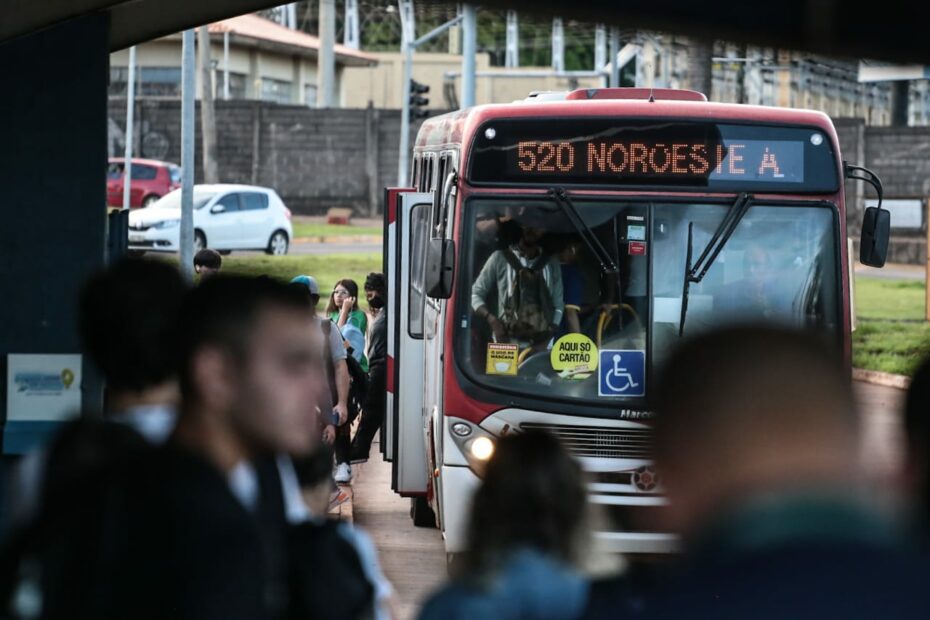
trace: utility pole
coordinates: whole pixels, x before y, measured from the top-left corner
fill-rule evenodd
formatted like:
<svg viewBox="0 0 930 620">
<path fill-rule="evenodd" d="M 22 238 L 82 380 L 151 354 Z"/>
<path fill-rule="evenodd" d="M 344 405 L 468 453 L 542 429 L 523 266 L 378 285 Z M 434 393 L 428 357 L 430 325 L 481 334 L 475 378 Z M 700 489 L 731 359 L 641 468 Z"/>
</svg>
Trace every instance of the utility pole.
<svg viewBox="0 0 930 620">
<path fill-rule="evenodd" d="M 611 71 L 609 85 L 611 87 L 620 87 L 620 68 L 619 64 L 620 42 L 619 27 L 610 27 L 610 42 L 609 40 L 611 63 Z"/>
<path fill-rule="evenodd" d="M 401 21 L 403 64 L 403 70 L 401 90 L 401 114 L 398 167 L 398 187 L 406 187 L 409 182 L 409 159 L 410 107 L 410 88 L 412 80 L 412 68 L 415 34 L 415 20 L 412 0 L 399 0 L 399 14 Z"/>
<path fill-rule="evenodd" d="M 506 37 L 505 60 L 505 67 L 510 68 L 514 68 L 519 67 L 519 30 L 518 15 L 516 11 L 512 10 L 508 10 L 506 14 Z"/>
<path fill-rule="evenodd" d="M 412 74 L 413 54 L 416 48 L 465 22 L 469 5 L 465 5 L 465 10 L 455 18 L 435 28 L 417 39 L 415 35 L 415 21 L 412 0 L 397 0 L 402 29 L 401 51 L 403 55 L 403 73 L 401 89 L 401 122 L 398 159 L 398 186 L 405 187 L 409 182 L 409 158 L 410 122 L 413 109 L 412 103 L 422 94 L 428 91 L 428 87 L 414 82 Z M 474 78 L 475 20 L 474 7 L 471 7 L 472 24 L 471 35 L 471 84 L 468 86 L 463 75 L 463 90 L 471 88 L 472 105 L 474 100 Z M 463 26 L 463 47 L 468 48 L 468 29 Z M 416 106 L 419 110 L 427 102 L 423 101 Z M 468 56 L 464 56 L 463 63 L 464 68 Z"/>
<path fill-rule="evenodd" d="M 223 34 L 223 56 L 224 60 L 223 73 L 224 79 L 223 96 L 224 100 L 230 100 L 229 79 L 229 31 L 225 30 Z"/>
<path fill-rule="evenodd" d="M 335 58 L 334 54 L 335 34 L 335 0 L 320 0 L 319 9 L 319 19 L 320 47 L 317 72 L 319 82 L 318 95 L 318 108 L 331 108 L 336 107 L 335 90 Z"/>
<path fill-rule="evenodd" d="M 462 64 L 462 92 L 462 107 L 467 108 L 475 105 L 475 84 L 477 36 L 477 18 L 475 5 L 469 4 L 464 4 L 462 10 L 463 57 Z"/>
<path fill-rule="evenodd" d="M 595 28 L 595 46 L 594 50 L 595 54 L 593 71 L 603 71 L 606 64 L 607 52 L 607 38 L 606 29 L 603 24 L 597 24 Z"/>
<path fill-rule="evenodd" d="M 344 40 L 344 45 L 352 49 L 360 49 L 359 17 L 358 8 L 358 0 L 345 0 Z"/>
<path fill-rule="evenodd" d="M 216 156 L 217 142 L 211 61 L 210 38 L 208 26 L 204 25 L 198 29 L 199 49 L 199 59 L 201 71 L 201 112 L 202 134 L 202 153 L 204 176 L 204 182 L 210 184 L 219 183 L 218 165 Z"/>
<path fill-rule="evenodd" d="M 562 18 L 555 17 L 552 23 L 552 37 L 551 41 L 552 51 L 552 59 L 551 66 L 557 72 L 562 72 L 565 70 L 564 57 L 564 28 Z"/>
<path fill-rule="evenodd" d="M 124 166 L 123 199 L 122 208 L 127 211 L 130 207 L 132 162 L 134 135 L 135 74 L 136 58 L 136 46 L 131 46 L 129 52 L 129 62 L 127 76 L 127 105 L 124 156 Z"/>
<path fill-rule="evenodd" d="M 194 153 L 194 120 L 195 60 L 194 56 L 195 36 L 192 28 L 183 32 L 182 61 L 182 99 L 181 132 L 182 151 L 181 155 L 182 175 L 181 215 L 179 247 L 180 259 L 180 271 L 188 282 L 193 282 L 193 246 L 194 242 L 193 219 Z"/>
</svg>

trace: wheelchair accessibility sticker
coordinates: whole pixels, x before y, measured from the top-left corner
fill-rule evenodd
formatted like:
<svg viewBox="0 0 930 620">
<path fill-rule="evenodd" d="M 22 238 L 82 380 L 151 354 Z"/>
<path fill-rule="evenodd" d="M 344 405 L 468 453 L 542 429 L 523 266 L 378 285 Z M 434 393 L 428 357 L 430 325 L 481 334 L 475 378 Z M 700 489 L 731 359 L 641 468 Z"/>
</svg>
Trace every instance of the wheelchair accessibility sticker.
<svg viewBox="0 0 930 620">
<path fill-rule="evenodd" d="M 598 371 L 599 377 L 599 396 L 645 396 L 645 351 L 637 350 L 600 350 Z"/>
</svg>

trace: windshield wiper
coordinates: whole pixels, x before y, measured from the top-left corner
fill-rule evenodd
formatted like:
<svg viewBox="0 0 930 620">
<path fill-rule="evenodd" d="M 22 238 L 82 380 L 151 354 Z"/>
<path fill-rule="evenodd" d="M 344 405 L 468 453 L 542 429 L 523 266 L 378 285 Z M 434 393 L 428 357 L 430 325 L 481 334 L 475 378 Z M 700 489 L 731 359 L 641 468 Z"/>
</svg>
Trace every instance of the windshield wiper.
<svg viewBox="0 0 930 620">
<path fill-rule="evenodd" d="M 616 288 L 616 294 L 608 288 L 607 295 L 610 300 L 616 299 L 616 305 L 618 313 L 618 324 L 622 324 L 622 312 L 620 312 L 621 302 L 621 289 L 620 274 L 618 266 L 619 258 L 615 261 L 613 257 L 607 251 L 589 226 L 585 223 L 571 199 L 563 188 L 552 188 L 549 192 L 555 203 L 561 207 L 563 212 L 598 262 L 609 286 Z"/>
<path fill-rule="evenodd" d="M 552 188 L 549 193 L 553 197 L 556 204 L 560 206 L 568 219 L 599 263 L 604 274 L 618 274 L 619 270 L 616 263 L 587 224 L 583 220 L 574 204 L 563 188 Z"/>
<path fill-rule="evenodd" d="M 679 337 L 683 336 L 684 328 L 688 306 L 690 284 L 701 282 L 746 213 L 752 205 L 754 196 L 744 192 L 739 195 L 715 231 L 711 239 L 698 259 L 692 266 L 691 262 L 693 253 L 693 222 L 689 222 L 688 235 L 688 241 L 681 307 L 679 331 Z"/>
</svg>

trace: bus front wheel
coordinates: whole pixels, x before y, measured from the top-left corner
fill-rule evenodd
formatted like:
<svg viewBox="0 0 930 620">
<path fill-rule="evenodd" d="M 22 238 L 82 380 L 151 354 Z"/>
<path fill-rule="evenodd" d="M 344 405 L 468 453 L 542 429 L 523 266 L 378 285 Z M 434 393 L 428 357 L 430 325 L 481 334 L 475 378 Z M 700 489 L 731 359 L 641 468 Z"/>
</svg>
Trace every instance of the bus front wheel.
<svg viewBox="0 0 930 620">
<path fill-rule="evenodd" d="M 432 510 L 426 497 L 422 496 L 418 496 L 411 499 L 411 507 L 410 514 L 414 524 L 417 527 L 423 527 L 436 528 L 436 519 L 434 511 Z"/>
</svg>

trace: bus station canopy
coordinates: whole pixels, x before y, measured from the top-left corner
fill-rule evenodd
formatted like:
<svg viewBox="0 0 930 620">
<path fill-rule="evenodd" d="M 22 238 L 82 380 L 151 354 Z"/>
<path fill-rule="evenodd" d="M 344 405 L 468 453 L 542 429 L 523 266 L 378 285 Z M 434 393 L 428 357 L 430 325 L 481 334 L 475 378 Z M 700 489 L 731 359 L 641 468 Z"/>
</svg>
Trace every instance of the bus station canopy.
<svg viewBox="0 0 930 620">
<path fill-rule="evenodd" d="M 830 0 L 777 0 L 765 3 L 737 0 L 640 2 L 635 0 L 585 0 L 568 4 L 554 0 L 487 0 L 481 6 L 490 9 L 514 9 L 518 11 L 607 24 L 626 29 L 636 28 L 662 30 L 697 37 L 721 39 L 854 58 L 872 58 L 898 62 L 917 62 L 930 64 L 930 46 L 926 46 L 926 24 L 930 23 L 930 4 L 891 0 L 870 6 L 868 12 L 854 9 L 855 4 Z M 0 0 L 0 42 L 21 36 L 87 13 L 104 12 L 110 15 L 110 51 L 116 50 L 196 26 L 279 5 L 281 0 L 85 0 Z M 423 3 L 452 7 L 454 3 L 419 0 Z"/>
</svg>

